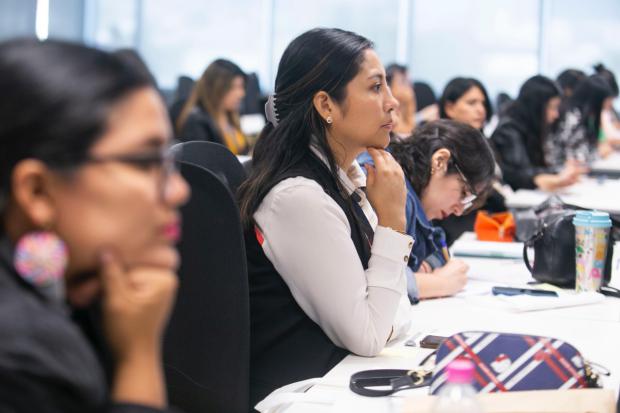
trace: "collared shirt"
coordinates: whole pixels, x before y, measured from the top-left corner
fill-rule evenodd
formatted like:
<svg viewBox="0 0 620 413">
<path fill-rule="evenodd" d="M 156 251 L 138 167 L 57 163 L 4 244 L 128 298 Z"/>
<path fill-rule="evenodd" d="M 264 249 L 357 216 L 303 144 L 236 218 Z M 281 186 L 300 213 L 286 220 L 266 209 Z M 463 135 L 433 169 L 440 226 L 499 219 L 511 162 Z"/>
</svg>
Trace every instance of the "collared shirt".
<svg viewBox="0 0 620 413">
<path fill-rule="evenodd" d="M 407 220 L 406 231 L 413 239 L 414 244 L 411 252 L 406 271 L 407 287 L 408 296 L 412 303 L 416 303 L 419 299 L 419 292 L 415 278 L 415 274 L 419 269 L 424 260 L 434 269 L 442 266 L 446 263 L 441 250 L 442 242 L 445 242 L 445 233 L 440 227 L 434 227 L 427 217 L 424 211 L 420 200 L 408 179 L 406 179 L 407 194 L 406 203 L 406 216 Z M 373 164 L 373 160 L 368 153 L 364 153 L 358 157 L 359 164 Z"/>
<path fill-rule="evenodd" d="M 338 170 L 338 175 L 349 196 L 355 191 L 360 197 L 360 206 L 375 232 L 367 271 L 363 267 L 351 238 L 351 227 L 344 212 L 316 181 L 302 177 L 288 178 L 277 184 L 267 195 L 253 216 L 264 237 L 262 245 L 265 254 L 285 281 L 296 301 L 307 315 L 320 326 L 333 343 L 358 355 L 373 356 L 383 349 L 390 334 L 395 339 L 406 334 L 410 324 L 410 306 L 406 294 L 405 270 L 413 243 L 411 237 L 378 225 L 378 220 L 365 194 L 360 188 L 366 185 L 365 175 L 355 161 L 347 171 Z M 325 162 L 325 158 L 313 147 L 313 151 Z"/>
</svg>

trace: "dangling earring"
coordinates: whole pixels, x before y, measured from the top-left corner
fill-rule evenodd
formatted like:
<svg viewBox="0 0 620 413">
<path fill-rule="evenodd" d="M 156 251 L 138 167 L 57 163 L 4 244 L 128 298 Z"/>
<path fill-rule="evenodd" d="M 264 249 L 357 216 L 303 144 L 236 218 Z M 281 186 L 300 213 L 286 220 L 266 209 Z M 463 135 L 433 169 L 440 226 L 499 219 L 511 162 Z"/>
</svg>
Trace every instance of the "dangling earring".
<svg viewBox="0 0 620 413">
<path fill-rule="evenodd" d="M 333 118 L 330 116 L 332 115 L 328 116 L 326 119 L 326 121 L 328 124 L 332 124 L 333 122 Z"/>
<path fill-rule="evenodd" d="M 60 284 L 59 281 L 63 281 L 64 274 L 68 263 L 68 254 L 66 245 L 57 235 L 52 232 L 46 231 L 35 231 L 26 234 L 20 238 L 15 248 L 14 261 L 15 268 L 21 277 L 36 287 L 46 289 L 51 289 L 56 297 L 60 294 L 58 286 L 62 285 L 62 292 L 64 295 L 64 285 Z"/>
<path fill-rule="evenodd" d="M 433 167 L 431 167 L 431 171 L 430 174 L 433 175 L 434 175 L 435 171 L 435 168 Z"/>
</svg>

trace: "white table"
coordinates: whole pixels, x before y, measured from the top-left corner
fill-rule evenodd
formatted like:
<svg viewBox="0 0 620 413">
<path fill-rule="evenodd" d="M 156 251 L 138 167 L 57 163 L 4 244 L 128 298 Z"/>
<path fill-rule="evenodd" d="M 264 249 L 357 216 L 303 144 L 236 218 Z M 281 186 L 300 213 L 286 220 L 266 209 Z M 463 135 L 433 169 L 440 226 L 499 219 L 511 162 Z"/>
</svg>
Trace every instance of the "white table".
<svg viewBox="0 0 620 413">
<path fill-rule="evenodd" d="M 620 179 L 606 179 L 584 178 L 580 182 L 556 193 L 564 202 L 589 209 L 595 209 L 608 212 L 614 214 L 620 214 Z M 552 194 L 538 190 L 527 190 L 521 189 L 506 198 L 506 205 L 510 208 L 529 208 L 538 205 L 547 199 Z"/>
<path fill-rule="evenodd" d="M 595 175 L 607 175 L 611 177 L 620 177 L 620 152 L 616 151 L 604 159 L 598 159 L 591 164 L 590 167 L 591 173 Z"/>
<path fill-rule="evenodd" d="M 410 309 L 414 325 L 410 334 L 417 334 L 417 341 L 427 334 L 450 335 L 459 331 L 476 330 L 518 333 L 549 336 L 565 340 L 575 346 L 587 359 L 605 366 L 612 372 L 612 376 L 603 378 L 604 387 L 617 391 L 620 383 L 620 299 L 606 298 L 603 302 L 584 306 L 522 313 L 517 313 L 486 307 L 483 302 L 489 299 L 489 295 L 476 295 L 481 291 L 472 291 L 456 297 L 423 301 Z M 369 398 L 356 395 L 348 389 L 349 378 L 354 373 L 361 370 L 387 368 L 404 369 L 416 367 L 430 351 L 416 347 L 407 347 L 401 342 L 384 349 L 378 357 L 370 358 L 349 355 L 305 394 L 300 394 L 299 399 L 282 410 L 288 413 L 327 412 L 399 412 L 406 397 L 412 394 L 426 394 L 427 388 L 405 391 L 390 397 Z M 468 286 L 475 285 L 477 290 L 486 285 L 488 291 L 494 285 L 524 285 L 530 278 L 523 264 L 515 260 L 499 259 L 471 259 L 472 266 Z M 500 268 L 504 271 L 487 271 L 493 268 Z"/>
</svg>

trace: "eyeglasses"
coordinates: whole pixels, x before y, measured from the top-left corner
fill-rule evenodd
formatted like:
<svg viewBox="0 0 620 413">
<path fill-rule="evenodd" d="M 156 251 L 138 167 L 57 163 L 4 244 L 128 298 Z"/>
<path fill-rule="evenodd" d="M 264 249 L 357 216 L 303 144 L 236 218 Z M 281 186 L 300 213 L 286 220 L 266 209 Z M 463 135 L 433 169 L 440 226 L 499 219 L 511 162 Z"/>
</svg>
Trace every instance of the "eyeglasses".
<svg viewBox="0 0 620 413">
<path fill-rule="evenodd" d="M 99 163 L 116 162 L 128 164 L 145 171 L 154 171 L 157 173 L 156 184 L 157 193 L 161 202 L 165 200 L 167 186 L 171 178 L 177 171 L 173 153 L 167 148 L 162 150 L 148 153 L 119 155 L 99 156 L 91 156 L 86 159 L 86 162 L 95 163 Z"/>
<path fill-rule="evenodd" d="M 467 190 L 462 196 L 460 201 L 463 206 L 463 211 L 468 210 L 472 206 L 474 201 L 478 198 L 478 194 L 474 191 L 469 182 L 465 176 L 462 172 L 455 160 L 453 164 L 458 173 L 460 178 L 467 188 Z"/>
</svg>

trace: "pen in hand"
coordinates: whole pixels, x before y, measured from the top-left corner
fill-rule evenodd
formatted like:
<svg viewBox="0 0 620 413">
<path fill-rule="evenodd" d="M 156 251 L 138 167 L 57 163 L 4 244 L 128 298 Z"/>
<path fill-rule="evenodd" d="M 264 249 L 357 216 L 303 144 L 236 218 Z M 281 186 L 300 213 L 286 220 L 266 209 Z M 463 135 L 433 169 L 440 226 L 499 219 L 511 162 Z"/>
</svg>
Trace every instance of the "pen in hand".
<svg viewBox="0 0 620 413">
<path fill-rule="evenodd" d="M 446 264 L 450 259 L 450 257 L 446 242 L 443 238 L 441 241 L 441 249 L 443 254 L 444 260 L 445 258 Z"/>
</svg>

